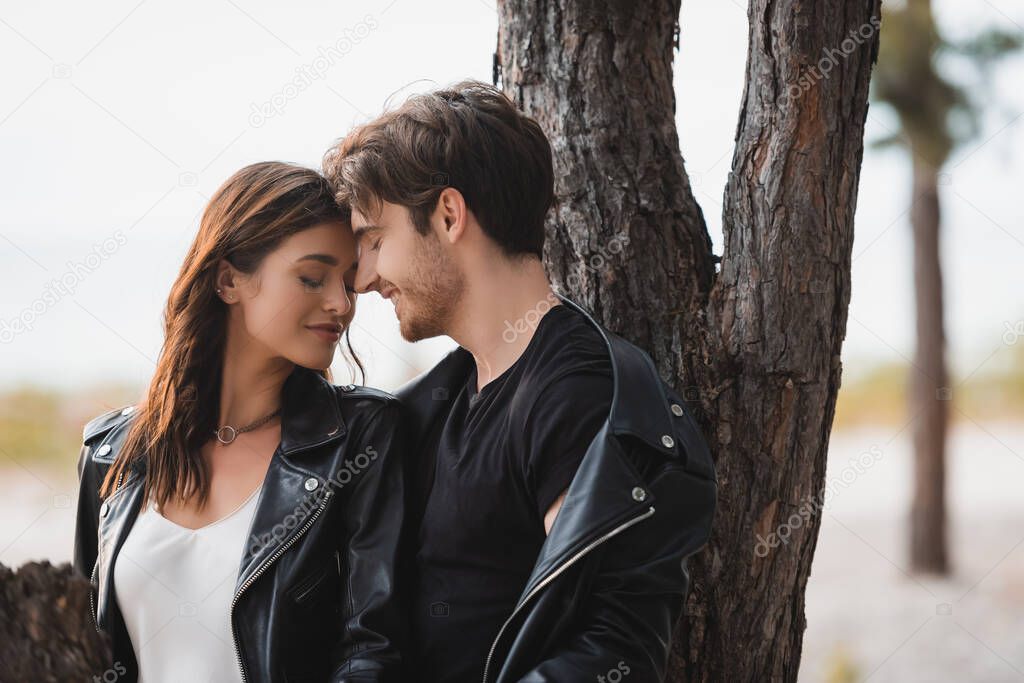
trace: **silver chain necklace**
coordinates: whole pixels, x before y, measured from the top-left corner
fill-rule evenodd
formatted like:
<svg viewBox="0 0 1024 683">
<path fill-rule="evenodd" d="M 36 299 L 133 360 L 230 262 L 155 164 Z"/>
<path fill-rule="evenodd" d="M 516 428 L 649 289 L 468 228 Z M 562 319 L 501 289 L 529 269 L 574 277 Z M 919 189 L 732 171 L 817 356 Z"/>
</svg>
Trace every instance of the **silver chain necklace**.
<svg viewBox="0 0 1024 683">
<path fill-rule="evenodd" d="M 253 430 L 266 423 L 280 413 L 282 409 L 278 408 L 277 410 L 243 427 L 237 428 L 227 425 L 222 426 L 212 432 L 221 444 L 227 445 L 231 443 L 236 439 L 237 435 Z"/>
</svg>

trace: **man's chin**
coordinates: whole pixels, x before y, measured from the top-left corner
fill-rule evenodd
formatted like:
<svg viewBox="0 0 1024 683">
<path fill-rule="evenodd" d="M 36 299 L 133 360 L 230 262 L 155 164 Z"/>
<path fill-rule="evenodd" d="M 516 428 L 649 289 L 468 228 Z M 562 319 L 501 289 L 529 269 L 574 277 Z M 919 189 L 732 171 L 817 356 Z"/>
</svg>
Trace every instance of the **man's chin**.
<svg viewBox="0 0 1024 683">
<path fill-rule="evenodd" d="M 412 317 L 407 317 L 403 319 L 399 319 L 399 327 L 400 333 L 403 339 L 408 342 L 415 342 L 442 335 L 443 331 L 436 330 L 433 325 L 426 325 Z"/>
<path fill-rule="evenodd" d="M 400 334 L 405 341 L 413 343 L 428 338 L 428 336 L 424 334 L 422 330 L 412 326 L 408 326 L 404 324 L 400 324 Z"/>
</svg>

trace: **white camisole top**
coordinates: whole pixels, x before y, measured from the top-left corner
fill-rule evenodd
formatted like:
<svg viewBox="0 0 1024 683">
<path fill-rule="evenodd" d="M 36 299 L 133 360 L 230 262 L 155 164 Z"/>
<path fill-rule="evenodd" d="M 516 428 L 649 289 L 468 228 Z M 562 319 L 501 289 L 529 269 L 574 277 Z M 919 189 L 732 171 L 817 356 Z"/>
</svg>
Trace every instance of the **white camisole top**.
<svg viewBox="0 0 1024 683">
<path fill-rule="evenodd" d="M 114 590 L 139 666 L 139 683 L 241 683 L 242 679 L 235 651 L 229 613 L 243 552 L 262 484 L 235 510 L 218 520 L 195 530 L 180 526 L 162 516 L 150 500 L 140 512 L 114 561 Z"/>
</svg>

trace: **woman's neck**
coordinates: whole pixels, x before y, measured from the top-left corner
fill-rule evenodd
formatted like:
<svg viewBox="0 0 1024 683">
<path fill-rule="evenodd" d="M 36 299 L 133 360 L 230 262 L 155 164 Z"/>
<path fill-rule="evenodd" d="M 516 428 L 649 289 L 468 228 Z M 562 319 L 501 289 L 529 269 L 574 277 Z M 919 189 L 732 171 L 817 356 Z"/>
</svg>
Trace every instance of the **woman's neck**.
<svg viewBox="0 0 1024 683">
<path fill-rule="evenodd" d="M 245 426 L 279 409 L 281 399 L 281 390 L 285 381 L 295 367 L 293 363 L 279 356 L 271 356 L 255 348 L 256 344 L 252 343 L 247 344 L 233 343 L 232 337 L 239 336 L 229 334 L 224 356 L 220 396 L 218 425 Z"/>
</svg>

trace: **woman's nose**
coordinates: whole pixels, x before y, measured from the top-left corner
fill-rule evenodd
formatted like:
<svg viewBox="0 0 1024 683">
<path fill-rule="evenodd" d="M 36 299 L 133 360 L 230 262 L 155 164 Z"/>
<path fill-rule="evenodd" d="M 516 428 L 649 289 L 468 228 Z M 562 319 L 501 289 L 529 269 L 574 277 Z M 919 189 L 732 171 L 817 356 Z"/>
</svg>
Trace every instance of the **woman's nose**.
<svg viewBox="0 0 1024 683">
<path fill-rule="evenodd" d="M 340 316 L 346 315 L 351 309 L 353 304 L 352 297 L 355 294 L 350 294 L 344 282 L 341 282 L 338 287 L 334 288 L 330 296 L 325 299 L 325 308 Z"/>
</svg>

